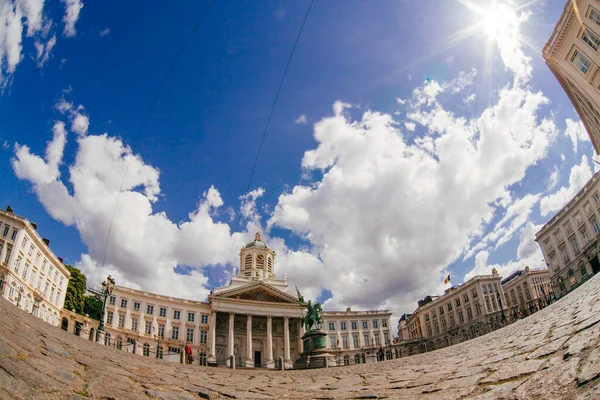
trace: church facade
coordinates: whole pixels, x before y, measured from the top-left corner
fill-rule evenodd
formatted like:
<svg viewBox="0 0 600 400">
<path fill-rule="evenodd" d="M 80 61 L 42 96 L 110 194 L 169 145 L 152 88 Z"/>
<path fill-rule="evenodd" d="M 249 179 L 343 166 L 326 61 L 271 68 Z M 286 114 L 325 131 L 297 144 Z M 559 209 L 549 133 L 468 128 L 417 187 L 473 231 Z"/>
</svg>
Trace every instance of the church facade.
<svg viewBox="0 0 600 400">
<path fill-rule="evenodd" d="M 183 363 L 182 351 L 186 344 L 190 344 L 195 358 L 194 364 L 229 366 L 256 368 L 292 368 L 294 361 L 300 356 L 303 347 L 302 338 L 304 331 L 301 321 L 303 311 L 299 306 L 296 293 L 289 292 L 287 279 L 277 279 L 275 272 L 275 252 L 266 245 L 259 231 L 253 241 L 241 248 L 239 269 L 233 273 L 228 285 L 213 289 L 206 302 L 180 299 L 117 286 L 108 300 L 105 318 L 105 344 L 144 356 L 161 358 Z M 323 312 L 323 328 L 328 334 L 328 347 L 337 364 L 369 362 L 375 358 L 374 354 L 392 342 L 390 311 L 348 311 L 342 312 Z M 97 323 L 65 310 L 62 322 L 79 336 L 94 340 Z"/>
</svg>

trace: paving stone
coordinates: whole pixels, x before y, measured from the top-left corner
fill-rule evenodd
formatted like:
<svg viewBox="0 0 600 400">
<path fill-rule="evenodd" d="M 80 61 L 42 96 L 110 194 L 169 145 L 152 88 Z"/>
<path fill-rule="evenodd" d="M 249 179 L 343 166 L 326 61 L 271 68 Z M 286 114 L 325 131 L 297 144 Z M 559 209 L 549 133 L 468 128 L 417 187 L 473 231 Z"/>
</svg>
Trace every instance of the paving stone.
<svg viewBox="0 0 600 400">
<path fill-rule="evenodd" d="M 138 399 L 142 398 L 169 399 L 208 398 L 215 400 L 228 399 L 337 399 L 368 398 L 452 400 L 466 398 L 483 399 L 600 399 L 600 337 L 600 275 L 593 278 L 569 295 L 535 314 L 487 335 L 451 347 L 413 356 L 384 362 L 316 370 L 275 371 L 245 369 L 234 370 L 183 365 L 135 355 L 96 344 L 54 327 L 21 311 L 0 298 L 0 399 Z"/>
<path fill-rule="evenodd" d="M 582 364 L 581 370 L 577 378 L 577 384 L 582 385 L 594 379 L 600 375 L 600 348 L 594 348 L 588 356 L 586 361 Z"/>
<path fill-rule="evenodd" d="M 583 350 L 593 345 L 597 341 L 600 336 L 600 324 L 596 324 L 596 325 L 581 331 L 572 336 L 569 340 L 565 345 L 567 349 L 565 356 L 568 357 L 578 354 Z"/>
<path fill-rule="evenodd" d="M 564 336 L 554 340 L 553 341 L 542 346 L 527 356 L 527 359 L 531 359 L 540 358 L 554 353 L 563 347 L 563 345 L 571 338 L 568 336 Z"/>
<path fill-rule="evenodd" d="M 545 361 L 543 360 L 527 360 L 520 362 L 508 362 L 502 365 L 500 369 L 481 381 L 483 383 L 487 383 L 500 382 L 536 372 Z"/>
</svg>

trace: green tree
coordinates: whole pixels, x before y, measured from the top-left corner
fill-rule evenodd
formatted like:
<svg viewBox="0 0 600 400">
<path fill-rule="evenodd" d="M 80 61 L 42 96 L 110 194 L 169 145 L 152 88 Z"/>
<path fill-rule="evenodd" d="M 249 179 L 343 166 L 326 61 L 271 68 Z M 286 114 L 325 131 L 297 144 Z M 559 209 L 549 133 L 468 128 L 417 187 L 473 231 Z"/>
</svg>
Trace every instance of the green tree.
<svg viewBox="0 0 600 400">
<path fill-rule="evenodd" d="M 78 269 L 69 265 L 65 265 L 71 274 L 68 284 L 65 297 L 64 308 L 67 310 L 75 310 L 76 313 L 83 314 L 84 312 L 84 300 L 85 296 L 87 279 L 85 275 Z"/>
<path fill-rule="evenodd" d="M 94 296 L 86 296 L 84 299 L 84 314 L 87 314 L 91 318 L 99 321 L 101 317 L 102 307 L 102 300 Z"/>
</svg>

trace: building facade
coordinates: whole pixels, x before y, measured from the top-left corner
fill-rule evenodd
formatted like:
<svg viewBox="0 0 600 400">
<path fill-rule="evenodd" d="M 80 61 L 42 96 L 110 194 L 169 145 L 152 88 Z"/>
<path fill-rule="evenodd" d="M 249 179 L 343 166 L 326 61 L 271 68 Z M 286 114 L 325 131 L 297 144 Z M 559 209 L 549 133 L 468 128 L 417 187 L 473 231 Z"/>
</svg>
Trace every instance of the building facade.
<svg viewBox="0 0 600 400">
<path fill-rule="evenodd" d="M 569 202 L 536 233 L 536 240 L 540 246 L 548 268 L 553 295 L 557 298 L 563 296 L 600 271 L 600 261 L 598 257 L 600 233 L 600 173 L 597 172 Z"/>
<path fill-rule="evenodd" d="M 345 365 L 377 361 L 381 361 L 386 358 L 391 359 L 391 348 L 394 336 L 391 327 L 391 312 L 387 310 L 375 311 L 353 311 L 349 308 L 344 312 L 323 312 L 323 330 L 328 333 L 327 342 L 330 354 L 334 355 L 337 363 Z"/>
<path fill-rule="evenodd" d="M 519 270 L 502 280 L 502 284 L 506 298 L 508 313 L 513 320 L 518 318 L 520 312 L 523 315 L 528 315 L 546 306 L 551 300 L 549 296 L 552 294 L 549 271 L 545 269 L 534 270 L 528 266 L 523 270 Z"/>
<path fill-rule="evenodd" d="M 70 273 L 59 258 L 55 255 L 49 247 L 50 240 L 41 238 L 37 231 L 37 225 L 29 221 L 24 217 L 16 215 L 9 206 L 6 210 L 0 210 L 0 295 L 22 309 L 56 326 L 59 322 L 61 310 L 63 306 Z"/>
<path fill-rule="evenodd" d="M 508 309 L 500 277 L 494 268 L 491 275 L 484 275 L 476 276 L 461 284 L 446 290 L 443 296 L 436 297 L 428 296 L 419 302 L 419 306 L 406 321 L 408 336 L 407 343 L 413 342 L 426 347 L 424 351 L 428 351 L 458 343 L 481 335 L 503 326 Z"/>
<path fill-rule="evenodd" d="M 409 320 L 412 315 L 413 314 L 408 314 L 404 313 L 401 317 L 398 322 L 397 329 L 398 334 L 397 341 L 399 342 L 409 340 L 410 336 L 409 334 L 407 321 Z"/>
<path fill-rule="evenodd" d="M 596 0 L 568 0 L 563 12 L 549 40 L 543 50 L 543 56 L 548 66 L 570 99 L 585 126 L 596 153 L 600 153 L 600 57 L 598 53 L 600 46 L 600 3 Z"/>
<path fill-rule="evenodd" d="M 275 273 L 275 252 L 265 244 L 260 233 L 256 233 L 255 239 L 241 249 L 239 269 L 233 272 L 229 285 L 213 289 L 206 302 L 187 300 L 116 286 L 108 300 L 105 318 L 105 344 L 141 355 L 161 358 L 179 362 L 184 346 L 189 342 L 200 365 L 232 365 L 254 368 L 293 368 L 293 362 L 301 355 L 303 329 L 300 322 L 303 315 L 295 293 L 289 293 L 287 279 L 277 279 Z M 349 310 L 345 312 L 324 312 L 325 329 L 329 326 L 335 328 L 328 331 L 330 351 L 340 364 L 350 357 L 360 354 L 364 363 L 370 354 L 389 342 L 393 336 L 390 327 L 390 311 L 369 311 L 361 312 Z M 65 311 L 63 316 L 64 328 L 84 337 L 94 338 L 93 330 L 98 325 Z"/>
</svg>

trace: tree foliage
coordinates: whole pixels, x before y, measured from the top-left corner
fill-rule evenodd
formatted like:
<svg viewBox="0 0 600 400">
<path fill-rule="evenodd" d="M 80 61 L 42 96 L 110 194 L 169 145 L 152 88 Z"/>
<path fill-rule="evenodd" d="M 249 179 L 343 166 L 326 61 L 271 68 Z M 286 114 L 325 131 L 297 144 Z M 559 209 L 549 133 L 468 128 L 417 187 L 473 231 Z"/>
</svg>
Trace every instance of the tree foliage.
<svg viewBox="0 0 600 400">
<path fill-rule="evenodd" d="M 84 314 L 85 296 L 87 279 L 85 275 L 78 269 L 69 265 L 65 265 L 71 274 L 68 284 L 65 297 L 64 308 L 67 310 L 75 310 L 75 313 Z"/>
<path fill-rule="evenodd" d="M 102 307 L 102 300 L 94 296 L 86 296 L 84 300 L 84 314 L 87 314 L 91 318 L 99 321 L 101 317 Z"/>
</svg>

